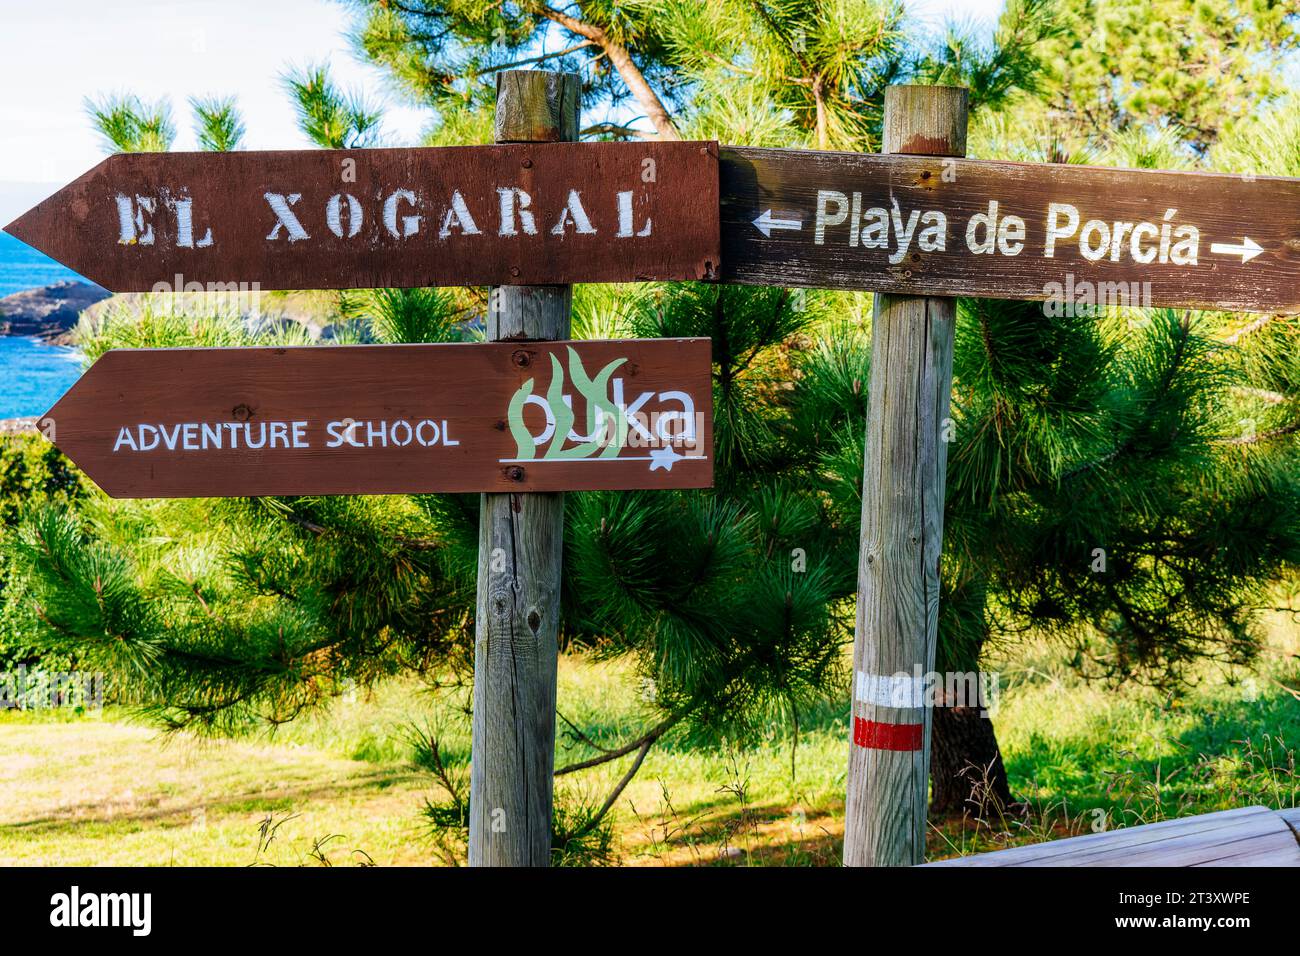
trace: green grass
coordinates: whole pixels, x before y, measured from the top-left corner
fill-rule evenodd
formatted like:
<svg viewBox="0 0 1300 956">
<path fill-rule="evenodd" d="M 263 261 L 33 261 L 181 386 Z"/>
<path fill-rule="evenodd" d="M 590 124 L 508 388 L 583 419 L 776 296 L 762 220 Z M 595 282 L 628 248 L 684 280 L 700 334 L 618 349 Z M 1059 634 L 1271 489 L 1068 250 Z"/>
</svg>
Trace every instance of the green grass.
<svg viewBox="0 0 1300 956">
<path fill-rule="evenodd" d="M 1194 672 L 1195 685 L 1177 696 L 1132 686 L 1116 690 L 1084 682 L 1068 669 L 1052 647 L 1009 648 L 1000 666 L 1006 691 L 993 714 L 1014 790 L 1026 805 L 1026 813 L 975 812 L 960 820 L 941 821 L 930 841 L 931 856 L 948 856 L 1255 804 L 1279 808 L 1300 806 L 1300 778 L 1295 761 L 1300 744 L 1300 627 L 1280 614 L 1272 620 L 1271 640 L 1252 669 L 1232 669 L 1203 666 Z"/>
<path fill-rule="evenodd" d="M 253 740 L 208 742 L 161 737 L 112 708 L 97 717 L 48 712 L 0 715 L 0 863 L 99 864 L 422 864 L 453 861 L 462 851 L 457 839 L 431 840 L 420 810 L 446 797 L 432 775 L 412 766 L 412 735 L 433 733 L 452 772 L 464 774 L 471 753 L 463 689 L 431 693 L 412 681 L 395 681 Z M 1295 626 L 1279 618 L 1268 650 L 1249 673 L 1201 668 L 1197 685 L 1176 699 L 1140 688 L 1111 690 L 1081 682 L 1048 645 L 1008 647 L 993 663 L 1004 688 L 994 717 L 1015 790 L 1026 806 L 1017 812 L 979 812 L 933 822 L 929 857 L 934 858 L 1256 803 L 1282 808 L 1300 804 L 1300 781 L 1295 766 L 1300 720 L 1300 640 Z M 836 865 L 841 848 L 847 703 L 804 714 L 796 752 L 786 728 L 775 726 L 744 742 L 704 746 L 674 731 L 654 748 L 613 811 L 616 859 L 630 865 Z M 620 666 L 567 655 L 561 662 L 556 766 L 593 756 L 583 737 L 607 747 L 635 738 L 653 722 L 634 677 Z M 559 779 L 556 797 L 564 808 L 601 801 L 629 764 L 631 757 Z"/>
</svg>

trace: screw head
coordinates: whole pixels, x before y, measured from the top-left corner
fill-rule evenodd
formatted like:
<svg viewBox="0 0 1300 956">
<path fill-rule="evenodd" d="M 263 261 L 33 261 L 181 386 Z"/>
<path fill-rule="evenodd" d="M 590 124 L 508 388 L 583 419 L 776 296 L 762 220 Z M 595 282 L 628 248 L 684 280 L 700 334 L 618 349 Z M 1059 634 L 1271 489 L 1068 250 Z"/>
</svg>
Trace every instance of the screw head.
<svg viewBox="0 0 1300 956">
<path fill-rule="evenodd" d="M 524 470 L 521 466 L 513 465 L 506 469 L 506 475 L 509 480 L 516 481 L 522 481 L 524 477 Z"/>
</svg>

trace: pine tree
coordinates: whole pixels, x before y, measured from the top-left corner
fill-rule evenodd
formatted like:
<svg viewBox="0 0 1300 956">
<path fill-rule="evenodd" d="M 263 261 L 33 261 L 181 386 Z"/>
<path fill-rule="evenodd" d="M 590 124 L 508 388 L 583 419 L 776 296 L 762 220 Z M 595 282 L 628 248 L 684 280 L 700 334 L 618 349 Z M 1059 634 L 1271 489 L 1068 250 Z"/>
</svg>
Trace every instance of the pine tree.
<svg viewBox="0 0 1300 956">
<path fill-rule="evenodd" d="M 314 64 L 290 70 L 283 78 L 283 83 L 294 104 L 300 129 L 313 144 L 328 149 L 355 149 L 378 145 L 379 126 L 382 118 L 380 110 L 368 104 L 360 93 L 342 91 L 334 82 L 326 65 Z"/>
<path fill-rule="evenodd" d="M 1300 11 L 1286 0 L 1059 0 L 1055 16 L 1060 30 L 1047 42 L 1045 52 L 1051 75 L 1043 81 L 1045 96 L 1040 104 L 1027 104 L 1083 137 L 1103 141 L 1132 126 L 1172 126 L 1200 154 L 1207 150 L 1235 121 L 1266 106 L 1287 90 L 1283 72 L 1289 56 L 1300 46 Z"/>
<path fill-rule="evenodd" d="M 437 111 L 430 143 L 448 143 L 442 129 L 478 129 L 491 104 L 489 77 L 500 70 L 530 66 L 582 72 L 584 102 L 590 104 L 584 136 L 672 139 L 718 135 L 735 143 L 868 150 L 878 144 L 885 86 L 898 82 L 946 82 L 972 86 L 974 106 L 997 106 L 1034 85 L 1040 42 L 1053 31 L 1049 0 L 1013 0 L 991 44 L 953 30 L 933 48 L 906 35 L 902 6 L 890 0 L 634 0 L 585 2 L 561 6 L 535 0 L 505 4 L 481 0 L 416 0 L 398 5 L 382 0 L 343 0 L 355 13 L 356 46 L 416 104 Z"/>
<path fill-rule="evenodd" d="M 170 105 L 165 99 L 154 103 L 145 103 L 137 97 L 129 95 L 109 95 L 96 100 L 87 99 L 84 106 L 92 122 L 110 152 L 164 152 L 170 149 L 175 140 L 176 132 Z"/>
<path fill-rule="evenodd" d="M 939 671 L 974 671 L 989 640 L 1009 639 L 1025 629 L 1073 644 L 1076 662 L 1085 673 L 1116 682 L 1138 679 L 1174 686 L 1194 659 L 1246 664 L 1261 646 L 1260 611 L 1271 606 L 1268 589 L 1300 560 L 1300 461 L 1288 424 L 1242 436 L 1238 419 L 1263 407 L 1250 394 L 1243 358 L 1224 342 L 1214 317 L 1160 310 L 1150 314 L 1049 316 L 1035 304 L 974 300 L 962 302 L 954 367 L 956 440 L 949 454 Z M 1002 800 L 1011 797 L 990 722 L 967 707 L 935 709 L 934 807 L 960 810 L 975 783 L 962 781 L 969 767 L 988 776 Z"/>
<path fill-rule="evenodd" d="M 204 98 L 192 97 L 189 102 L 195 117 L 195 128 L 200 150 L 218 152 L 237 150 L 242 143 L 246 130 L 234 97 L 221 98 L 215 97 Z"/>
<path fill-rule="evenodd" d="M 572 495 L 566 532 L 566 639 L 633 656 L 656 690 L 641 747 L 685 721 L 704 733 L 722 733 L 785 715 L 843 686 L 841 648 L 849 636 L 844 599 L 854 593 L 856 506 L 840 517 L 833 508 L 856 497 L 853 481 L 821 495 L 816 452 L 853 456 L 864 406 L 867 343 L 860 330 L 865 297 L 688 285 L 644 290 L 579 290 L 574 334 L 706 335 L 714 341 L 717 487 L 713 492 Z M 381 501 L 290 500 L 223 503 L 184 561 L 173 550 L 211 505 L 176 503 L 157 507 L 98 501 L 79 518 L 41 514 L 28 526 L 14 553 L 24 570 L 29 624 L 55 647 L 79 647 L 90 663 L 124 675 L 119 691 L 168 725 L 229 733 L 259 721 L 277 723 L 337 691 L 343 680 L 369 680 L 407 668 L 461 665 L 472 608 L 475 502 L 454 495 Z M 370 8 L 358 44 L 438 112 L 431 143 L 482 132 L 491 107 L 483 78 L 524 58 L 554 66 L 587 61 L 588 93 L 607 111 L 630 99 L 645 106 L 659 136 L 719 131 L 735 118 L 772 117 L 768 141 L 866 148 L 877 136 L 883 87 L 892 79 L 931 71 L 1004 77 L 1027 52 L 1014 46 L 930 55 L 906 48 L 897 34 L 900 13 L 888 3 L 715 4 L 584 5 L 580 19 L 527 3 L 516 10 L 483 3 Z M 340 313 L 361 319 L 370 340 L 439 341 L 468 327 L 445 319 L 472 317 L 481 293 L 377 290 L 340 297 Z M 285 80 L 306 135 L 321 147 L 352 147 L 372 138 L 379 118 L 357 95 L 338 92 L 323 66 L 292 72 Z M 111 345 L 230 344 L 244 340 L 234 322 L 159 314 L 105 324 L 87 339 L 90 356 Z M 538 57 L 534 47 L 554 29 L 583 41 Z M 216 108 L 198 114 L 214 146 L 229 140 Z M 636 135 L 628 126 L 592 121 L 589 136 Z M 794 414 L 788 381 L 800 375 L 802 418 Z M 763 81 L 744 74 L 759 62 Z M 744 96 L 712 96 L 744 86 Z M 826 329 L 831 308 L 842 316 Z"/>
<path fill-rule="evenodd" d="M 669 111 L 677 79 L 663 62 L 667 49 L 656 23 L 670 5 L 663 2 L 594 2 L 558 7 L 541 0 L 495 3 L 483 0 L 419 1 L 397 5 L 377 0 L 346 0 L 356 13 L 356 45 L 368 59 L 387 70 L 398 88 L 419 104 L 437 109 L 439 126 L 467 127 L 466 114 L 479 118 L 492 108 L 486 80 L 500 70 L 526 67 L 583 70 L 586 99 L 605 101 L 611 111 L 633 102 L 660 138 L 679 138 Z M 621 135 L 636 135 L 629 127 L 616 123 L 601 125 Z"/>
<path fill-rule="evenodd" d="M 109 152 L 166 152 L 172 148 L 177 134 L 170 103 L 165 99 L 148 104 L 135 95 L 125 94 L 86 100 L 86 111 Z M 200 149 L 207 151 L 227 151 L 239 148 L 246 131 L 234 97 L 192 97 L 189 102 L 194 118 L 194 126 Z"/>
<path fill-rule="evenodd" d="M 970 300 L 961 305 L 954 363 L 956 442 L 950 452 L 938 669 L 972 671 L 985 648 L 1027 631 L 1068 640 L 1081 671 L 1110 681 L 1142 680 L 1176 688 L 1192 659 L 1246 663 L 1260 646 L 1259 613 L 1270 607 L 1271 586 L 1295 577 L 1300 456 L 1297 452 L 1296 325 L 1285 317 L 1159 312 L 1089 307 L 1064 315 L 1026 303 Z M 1169 169 L 1192 167 L 1194 156 L 1175 127 L 1129 127 L 1101 143 L 1046 125 L 1030 110 L 979 118 L 972 133 L 972 153 L 989 158 Z M 981 788 L 1006 801 L 1012 796 L 991 724 L 967 708 L 936 709 L 932 769 L 934 808 L 957 810 Z M 1289 138 L 1299 114 L 1292 106 L 1232 132 L 1214 154 L 1220 169 L 1300 173 Z M 1042 512 L 1028 525 L 1016 518 L 1023 508 Z"/>
<path fill-rule="evenodd" d="M 990 44 L 951 30 L 938 47 L 919 46 L 904 35 L 901 7 L 877 0 L 837 3 L 816 0 L 758 3 L 723 0 L 572 5 L 562 16 L 543 3 L 510 5 L 423 0 L 396 8 L 379 0 L 356 0 L 359 47 L 412 97 L 440 113 L 429 143 L 449 143 L 448 131 L 482 128 L 466 116 L 483 116 L 491 106 L 483 76 L 529 62 L 584 71 L 584 98 L 608 113 L 590 117 L 583 134 L 604 137 L 714 138 L 742 144 L 871 150 L 879 141 L 885 86 L 904 81 L 960 83 L 971 88 L 977 116 L 1034 91 L 1040 69 L 1038 49 L 1057 30 L 1044 0 L 1013 1 Z M 719 464 L 741 465 L 762 484 L 759 499 L 746 502 L 724 474 L 718 484 L 743 510 L 802 533 L 804 548 L 787 540 L 766 545 L 818 556 L 816 575 L 837 627 L 822 636 L 844 642 L 843 603 L 854 594 L 859 479 L 833 481 L 829 498 L 808 499 L 801 491 L 824 484 L 805 469 L 822 454 L 860 473 L 862 418 L 845 418 L 864 404 L 867 346 L 840 322 L 833 342 L 819 338 L 811 354 L 831 364 L 795 361 L 778 326 L 752 351 L 781 353 L 767 360 L 787 375 L 802 374 L 806 410 L 793 410 L 776 389 L 735 389 L 726 361 L 721 361 L 716 435 Z M 716 299 L 709 308 L 726 310 L 693 334 L 712 334 L 720 356 L 732 347 L 726 313 L 763 301 L 767 291 L 735 289 Z M 762 465 L 774 454 L 798 479 L 763 472 Z M 653 130 L 625 118 L 628 99 L 639 105 Z M 627 609 L 663 604 L 638 597 Z M 602 627 L 617 628 L 617 618 L 606 613 Z M 844 297 L 823 297 L 852 312 Z M 664 618 L 665 639 L 671 636 L 673 618 Z M 827 500 L 844 510 L 828 511 Z"/>
<path fill-rule="evenodd" d="M 8 539 L 21 524 L 32 508 L 52 505 L 63 508 L 75 507 L 85 489 L 84 481 L 64 456 L 41 436 L 26 434 L 0 435 L 0 544 Z M 66 656 L 54 658 L 42 652 L 39 639 L 34 647 L 30 635 L 25 629 L 12 626 L 19 602 L 19 590 L 7 587 L 11 576 L 7 552 L 0 546 L 0 671 L 12 673 L 19 667 L 65 671 L 70 669 L 71 658 Z"/>
</svg>

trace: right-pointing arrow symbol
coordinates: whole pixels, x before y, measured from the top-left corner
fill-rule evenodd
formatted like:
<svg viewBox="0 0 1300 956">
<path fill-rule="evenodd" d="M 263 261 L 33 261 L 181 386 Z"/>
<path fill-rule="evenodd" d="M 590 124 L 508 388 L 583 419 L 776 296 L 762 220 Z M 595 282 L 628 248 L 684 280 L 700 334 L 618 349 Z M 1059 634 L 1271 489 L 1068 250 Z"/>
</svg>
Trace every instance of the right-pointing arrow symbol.
<svg viewBox="0 0 1300 956">
<path fill-rule="evenodd" d="M 1209 249 L 1213 254 L 1234 255 L 1240 255 L 1242 264 L 1250 261 L 1262 252 L 1262 247 L 1248 237 L 1244 237 L 1240 244 L 1226 243 L 1213 243 Z"/>
<path fill-rule="evenodd" d="M 771 208 L 765 210 L 751 222 L 769 239 L 772 231 L 784 229 L 791 230 L 801 230 L 802 222 L 798 219 L 785 219 L 773 217 Z"/>
</svg>

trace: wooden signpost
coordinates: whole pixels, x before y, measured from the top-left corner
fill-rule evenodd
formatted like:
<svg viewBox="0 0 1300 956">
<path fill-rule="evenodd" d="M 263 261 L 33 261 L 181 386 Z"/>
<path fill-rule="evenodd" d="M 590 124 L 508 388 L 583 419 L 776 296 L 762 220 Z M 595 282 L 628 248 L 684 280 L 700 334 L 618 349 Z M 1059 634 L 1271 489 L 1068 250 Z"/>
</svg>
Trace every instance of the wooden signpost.
<svg viewBox="0 0 1300 956">
<path fill-rule="evenodd" d="M 8 231 L 114 291 L 223 291 L 243 283 L 273 289 L 492 284 L 486 344 L 109 352 L 46 417 L 47 434 L 108 492 L 120 496 L 273 495 L 482 491 L 471 784 L 470 862 L 479 865 L 545 865 L 549 857 L 556 658 L 565 490 L 708 487 L 712 478 L 711 352 L 707 340 L 567 342 L 571 283 L 686 279 L 876 291 L 865 467 L 844 862 L 852 865 L 920 863 L 924 850 L 930 715 L 913 676 L 934 666 L 953 324 L 955 295 L 1054 300 L 1063 306 L 1182 306 L 1247 311 L 1300 311 L 1300 180 L 965 160 L 965 91 L 899 86 L 886 91 L 884 155 L 724 147 L 690 142 L 577 144 L 579 80 L 574 75 L 517 70 L 498 74 L 497 145 L 459 148 L 114 156 L 10 225 Z"/>
<path fill-rule="evenodd" d="M 480 503 L 471 753 L 468 857 L 470 866 L 547 866 L 551 855 L 556 706 L 564 531 L 564 503 L 562 494 L 482 494 Z M 495 140 L 577 140 L 579 125 L 580 76 L 569 73 L 520 71 L 497 73 Z M 567 338 L 570 329 L 572 290 L 568 285 L 502 287 L 493 292 L 487 332 L 491 340 L 542 340 Z"/>
<path fill-rule="evenodd" d="M 923 863 L 927 820 L 929 745 L 933 714 L 923 698 L 921 676 L 933 671 L 937 645 L 939 579 L 947 453 L 942 427 L 949 410 L 956 311 L 954 299 L 879 294 L 874 297 L 871 370 L 865 447 L 845 821 L 844 862 L 850 866 L 902 865 Z M 884 150 L 960 155 L 966 148 L 967 94 L 963 88 L 891 87 L 886 91 Z"/>
<path fill-rule="evenodd" d="M 46 433 L 91 479 L 113 497 L 195 497 L 493 491 L 501 492 L 708 486 L 712 482 L 710 344 L 706 339 L 213 349 L 115 349 L 101 357 L 40 422 Z"/>
</svg>

